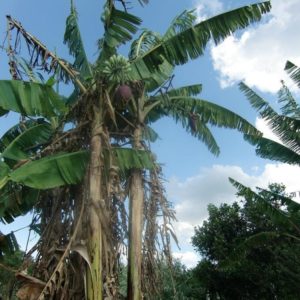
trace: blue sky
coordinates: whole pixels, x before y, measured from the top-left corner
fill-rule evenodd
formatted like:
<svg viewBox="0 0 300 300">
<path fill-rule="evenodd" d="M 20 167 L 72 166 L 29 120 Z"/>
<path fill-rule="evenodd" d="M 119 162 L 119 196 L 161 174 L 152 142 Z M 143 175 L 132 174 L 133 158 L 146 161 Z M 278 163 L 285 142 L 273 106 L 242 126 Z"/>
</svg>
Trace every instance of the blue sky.
<svg viewBox="0 0 300 300">
<path fill-rule="evenodd" d="M 164 173 L 167 180 L 166 190 L 177 211 L 178 222 L 175 226 L 181 245 L 181 251 L 175 250 L 175 255 L 182 258 L 189 267 L 196 262 L 197 258 L 188 241 L 193 232 L 193 227 L 200 224 L 207 215 L 206 208 L 208 203 L 232 202 L 234 198 L 234 189 L 229 185 L 227 177 L 231 176 L 251 186 L 265 186 L 270 182 L 276 181 L 285 183 L 291 191 L 299 189 L 295 180 L 300 174 L 296 168 L 256 158 L 254 148 L 246 143 L 239 132 L 222 129 L 212 129 L 221 149 L 220 157 L 213 157 L 202 143 L 189 136 L 171 120 L 164 119 L 154 126 L 162 139 L 152 146 L 160 161 L 164 166 Z M 290 59 L 296 63 L 300 64 L 300 42 L 295 38 L 300 24 L 300 19 L 296 12 L 300 9 L 299 0 L 280 1 L 274 0 L 272 13 L 261 22 L 226 40 L 219 46 L 209 45 L 204 56 L 176 69 L 174 81 L 174 86 L 198 83 L 204 84 L 201 98 L 209 100 L 226 107 L 238 113 L 267 133 L 269 133 L 264 123 L 256 118 L 256 114 L 238 89 L 237 83 L 243 80 L 275 104 L 275 94 L 279 87 L 280 79 L 286 79 L 283 69 L 286 60 Z M 6 26 L 5 14 L 9 14 L 21 22 L 24 28 L 40 39 L 51 50 L 55 50 L 60 57 L 69 58 L 67 48 L 63 43 L 65 20 L 69 12 L 69 1 L 56 0 L 50 1 L 29 0 L 25 1 L 15 0 L 1 0 L 0 5 L 0 39 L 4 41 Z M 139 15 L 144 21 L 142 26 L 163 33 L 174 16 L 186 9 L 196 8 L 199 20 L 226 10 L 251 3 L 250 1 L 193 0 L 167 1 L 150 0 L 150 4 L 142 8 L 133 1 L 131 13 Z M 75 2 L 79 15 L 79 22 L 89 58 L 92 62 L 96 57 L 96 42 L 103 32 L 100 20 L 102 1 L 91 0 L 87 1 L 77 0 Z M 0 56 L 0 79 L 8 79 L 9 75 L 5 52 L 1 51 Z M 16 121 L 16 116 L 11 115 L 0 119 L 0 136 Z M 13 225 L 5 226 L 0 223 L 0 230 L 6 232 L 28 223 L 28 218 Z M 293 91 L 295 86 L 288 81 Z M 126 54 L 126 46 L 122 50 Z"/>
</svg>

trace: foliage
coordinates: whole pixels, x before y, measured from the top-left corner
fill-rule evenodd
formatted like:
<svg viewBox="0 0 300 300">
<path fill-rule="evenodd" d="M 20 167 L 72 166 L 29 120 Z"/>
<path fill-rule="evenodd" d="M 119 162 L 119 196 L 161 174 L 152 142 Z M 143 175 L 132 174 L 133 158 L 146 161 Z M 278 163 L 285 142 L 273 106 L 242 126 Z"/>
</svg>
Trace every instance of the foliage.
<svg viewBox="0 0 300 300">
<path fill-rule="evenodd" d="M 14 288 L 15 276 L 14 272 L 20 267 L 23 261 L 23 258 L 24 254 L 22 251 L 18 250 L 18 251 L 7 253 L 3 256 L 0 259 L 0 298 L 2 295 L 3 299 L 10 299 L 11 293 Z M 3 264 L 5 267 L 7 268 L 3 268 Z"/>
<path fill-rule="evenodd" d="M 159 287 L 160 292 L 157 296 L 157 299 L 162 300 L 176 299 L 179 300 L 194 300 L 199 299 L 198 296 L 204 294 L 201 291 L 201 287 L 199 287 L 198 282 L 194 279 L 192 270 L 188 270 L 179 260 L 173 260 L 172 263 L 162 260 L 157 266 L 156 270 L 155 270 L 159 277 Z M 120 287 L 120 294 L 125 298 L 127 294 L 127 267 L 123 266 L 119 275 Z M 146 299 L 152 299 L 150 294 L 150 296 L 144 298 Z"/>
<path fill-rule="evenodd" d="M 194 11 L 186 11 L 177 16 L 162 36 L 145 29 L 132 44 L 128 58 L 118 54 L 118 48 L 133 39 L 142 22 L 140 18 L 128 13 L 125 1 L 106 0 L 101 19 L 104 29 L 104 36 L 98 40 L 99 56 L 95 62 L 89 63 L 78 24 L 78 17 L 73 1 L 66 22 L 64 41 L 75 61 L 71 63 L 58 57 L 14 19 L 8 15 L 7 48 L 10 69 L 13 80 L 0 82 L 0 116 L 11 110 L 20 113 L 20 123 L 6 133 L 1 140 L 0 199 L 0 217 L 7 222 L 34 207 L 40 214 L 39 230 L 42 234 L 35 266 L 31 280 L 38 281 L 39 287 L 36 292 L 47 298 L 70 299 L 78 295 L 81 299 L 85 293 L 87 299 L 115 298 L 119 293 L 117 275 L 120 270 L 119 258 L 123 247 L 128 247 L 128 300 L 159 295 L 157 269 L 160 254 L 166 259 L 171 258 L 170 239 L 174 234 L 170 225 L 175 217 L 173 209 L 165 197 L 160 167 L 151 151 L 150 144 L 157 136 L 149 125 L 165 116 L 170 116 L 191 134 L 205 143 L 213 154 L 219 154 L 219 148 L 210 130 L 210 126 L 232 128 L 254 136 L 259 134 L 253 126 L 236 114 L 220 106 L 198 98 L 201 88 L 200 84 L 171 90 L 172 73 L 175 66 L 185 63 L 202 55 L 207 44 L 211 39 L 217 44 L 235 31 L 261 19 L 262 15 L 270 11 L 271 6 L 269 1 L 242 7 L 197 23 Z M 68 100 L 53 90 L 55 81 L 67 84 L 71 81 L 74 85 L 74 90 Z M 28 48 L 29 62 L 18 59 L 21 40 Z M 34 72 L 36 68 L 49 74 L 49 80 L 44 84 L 37 79 Z M 178 276 L 179 281 L 186 272 L 179 267 Z M 86 274 L 86 281 L 84 285 L 82 274 Z M 129 205 L 129 218 L 126 214 Z"/>
<path fill-rule="evenodd" d="M 266 121 L 266 122 L 274 134 L 279 138 L 280 142 L 278 142 L 262 137 L 249 135 L 245 135 L 245 138 L 252 144 L 256 146 L 256 153 L 261 157 L 279 161 L 286 163 L 299 165 L 300 161 L 299 155 L 300 145 L 299 133 L 298 133 L 300 126 L 300 107 L 296 100 L 283 81 L 282 86 L 278 93 L 278 101 L 281 106 L 281 113 L 275 111 L 269 103 L 246 85 L 244 83 L 240 83 L 240 88 L 247 98 L 250 103 L 258 112 L 261 118 Z M 299 79 L 299 68 L 290 62 L 287 62 L 286 67 L 287 71 L 295 82 L 298 83 Z"/>
<path fill-rule="evenodd" d="M 295 234 L 295 230 L 289 223 L 276 222 L 258 199 L 241 189 L 238 195 L 244 198 L 241 205 L 235 202 L 231 205 L 223 204 L 219 207 L 209 205 L 209 219 L 200 227 L 196 228 L 192 242 L 195 248 L 203 257 L 193 272 L 199 283 L 204 288 L 211 299 L 296 299 L 298 292 L 300 263 L 299 256 L 300 246 L 299 241 L 291 237 Z M 257 195 L 290 214 L 294 211 L 294 206 L 282 202 L 274 194 L 284 195 L 284 186 L 276 184 L 270 184 L 268 194 L 261 190 Z"/>
</svg>

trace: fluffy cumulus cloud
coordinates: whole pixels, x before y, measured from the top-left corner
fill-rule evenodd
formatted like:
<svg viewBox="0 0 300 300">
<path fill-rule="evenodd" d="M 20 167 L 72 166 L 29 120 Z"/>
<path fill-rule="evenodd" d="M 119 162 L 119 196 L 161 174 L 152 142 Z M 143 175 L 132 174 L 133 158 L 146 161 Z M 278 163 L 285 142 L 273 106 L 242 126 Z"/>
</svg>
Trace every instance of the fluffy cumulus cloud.
<svg viewBox="0 0 300 300">
<path fill-rule="evenodd" d="M 264 92 L 269 92 L 273 93 L 277 92 L 280 87 L 280 80 L 284 80 L 294 88 L 294 87 L 284 71 L 285 62 L 289 60 L 300 66 L 300 39 L 297 38 L 300 25 L 300 0 L 290 0 L 286 1 L 278 0 L 272 0 L 272 12 L 266 16 L 263 21 L 251 28 L 246 30 L 239 36 L 235 35 L 227 38 L 219 45 L 211 48 L 211 54 L 214 68 L 219 74 L 220 83 L 222 87 L 228 87 L 242 80 L 252 88 L 256 88 Z"/>
<path fill-rule="evenodd" d="M 197 17 L 199 22 L 217 14 L 223 11 L 224 9 L 223 3 L 221 1 L 217 0 L 200 0 L 202 1 L 197 1 L 195 6 L 196 8 Z"/>
<path fill-rule="evenodd" d="M 195 252 L 191 251 L 186 251 L 184 252 L 174 252 L 173 255 L 174 258 L 179 260 L 188 268 L 190 268 L 195 267 L 196 263 L 194 263 L 200 260 L 200 258 Z"/>
<path fill-rule="evenodd" d="M 181 258 L 183 263 L 190 267 L 194 266 L 199 260 L 197 256 L 192 250 L 190 240 L 194 232 L 194 227 L 201 224 L 208 217 L 207 209 L 207 205 L 211 203 L 217 206 L 223 203 L 231 203 L 236 201 L 236 190 L 228 180 L 229 176 L 252 188 L 259 187 L 267 188 L 269 183 L 277 182 L 285 184 L 288 192 L 297 191 L 300 189 L 299 184 L 300 171 L 299 167 L 285 164 L 266 164 L 263 170 L 255 169 L 253 174 L 248 174 L 241 168 L 237 166 L 233 166 L 215 165 L 210 168 L 206 168 L 201 170 L 200 174 L 189 178 L 184 181 L 180 181 L 172 177 L 166 187 L 168 196 L 174 202 L 178 221 L 174 226 L 182 251 L 177 253 L 174 257 Z"/>
</svg>

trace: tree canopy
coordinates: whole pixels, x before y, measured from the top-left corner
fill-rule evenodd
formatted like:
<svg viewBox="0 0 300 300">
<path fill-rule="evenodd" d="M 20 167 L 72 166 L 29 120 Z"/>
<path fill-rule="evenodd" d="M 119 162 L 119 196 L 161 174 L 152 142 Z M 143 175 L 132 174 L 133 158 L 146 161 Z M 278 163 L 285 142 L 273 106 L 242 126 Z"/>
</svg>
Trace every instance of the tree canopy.
<svg viewBox="0 0 300 300">
<path fill-rule="evenodd" d="M 212 205 L 208 206 L 209 216 L 203 224 L 195 229 L 195 234 L 192 239 L 192 243 L 196 250 L 201 254 L 202 258 L 193 272 L 195 278 L 204 291 L 203 300 L 208 294 L 211 299 L 297 299 L 299 281 L 300 263 L 299 255 L 300 247 L 299 240 L 292 237 L 295 233 L 295 229 L 287 222 L 276 222 L 270 212 L 266 210 L 263 202 L 252 195 L 242 190 L 238 194 L 242 199 L 241 203 L 223 204 L 219 207 Z M 285 187 L 278 184 L 270 184 L 268 193 L 262 191 L 258 193 L 261 198 L 288 213 L 292 213 L 296 210 L 293 205 L 281 202 L 275 195 L 284 195 Z"/>
</svg>

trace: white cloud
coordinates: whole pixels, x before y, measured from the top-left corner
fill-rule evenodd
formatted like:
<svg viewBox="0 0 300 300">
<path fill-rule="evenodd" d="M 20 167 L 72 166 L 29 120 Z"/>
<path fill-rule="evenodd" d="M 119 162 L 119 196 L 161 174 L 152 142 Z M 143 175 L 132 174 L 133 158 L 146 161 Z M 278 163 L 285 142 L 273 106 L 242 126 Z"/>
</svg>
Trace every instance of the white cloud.
<svg viewBox="0 0 300 300">
<path fill-rule="evenodd" d="M 197 1 L 195 7 L 196 7 L 197 21 L 199 22 L 217 14 L 223 11 L 223 3 L 218 0 L 200 0 L 202 1 Z"/>
<path fill-rule="evenodd" d="M 280 139 L 274 134 L 268 125 L 265 120 L 257 117 L 255 122 L 255 126 L 258 130 L 262 132 L 264 137 L 270 139 L 279 143 L 281 143 Z"/>
<path fill-rule="evenodd" d="M 280 80 L 284 79 L 288 84 L 292 84 L 283 70 L 287 59 L 299 65 L 300 63 L 300 39 L 297 38 L 300 25 L 300 0 L 294 0 L 285 1 L 277 0 L 273 0 L 271 13 L 266 16 L 265 21 L 260 23 L 253 28 L 246 30 L 240 37 L 234 36 L 229 37 L 223 42 L 216 47 L 212 47 L 211 52 L 214 67 L 219 73 L 219 79 L 222 87 L 228 87 L 242 80 L 252 88 L 256 88 L 262 91 L 276 93 L 280 87 Z M 295 88 L 294 84 L 291 88 Z"/>
<path fill-rule="evenodd" d="M 228 180 L 229 176 L 252 188 L 258 187 L 267 188 L 268 184 L 276 182 L 285 184 L 287 188 L 287 192 L 300 191 L 299 177 L 300 178 L 300 167 L 280 163 L 278 164 L 266 164 L 263 170 L 258 174 L 257 167 L 252 175 L 247 173 L 241 168 L 237 166 L 213 165 L 213 167 L 202 169 L 200 174 L 189 178 L 182 182 L 175 178 L 171 178 L 166 187 L 169 198 L 176 204 L 175 206 L 178 222 L 174 225 L 175 231 L 179 241 L 179 245 L 183 251 L 178 253 L 183 255 L 182 261 L 186 264 L 183 260 L 195 259 L 195 261 L 188 261 L 189 265 L 195 265 L 199 258 L 189 254 L 192 248 L 190 242 L 194 232 L 194 227 L 202 224 L 203 220 L 208 217 L 207 209 L 207 205 L 211 203 L 217 206 L 223 203 L 231 203 L 237 200 L 235 195 L 237 191 Z"/>
<path fill-rule="evenodd" d="M 180 182 L 175 178 L 171 178 L 167 186 L 167 192 L 170 198 L 176 203 L 175 207 L 178 219 L 182 222 L 186 222 L 194 226 L 199 224 L 207 217 L 207 204 L 212 203 L 218 205 L 223 202 L 231 202 L 235 200 L 235 188 L 228 182 L 228 176 L 239 179 L 243 179 L 249 182 L 249 177 L 240 167 L 234 166 L 229 166 L 215 165 L 211 168 L 203 169 L 199 175 L 189 178 L 185 182 Z"/>
<path fill-rule="evenodd" d="M 187 252 L 175 252 L 174 251 L 173 256 L 175 259 L 179 259 L 187 268 L 192 268 L 196 266 L 198 261 L 200 260 L 200 258 L 195 252 L 189 251 L 185 251 Z"/>
</svg>

